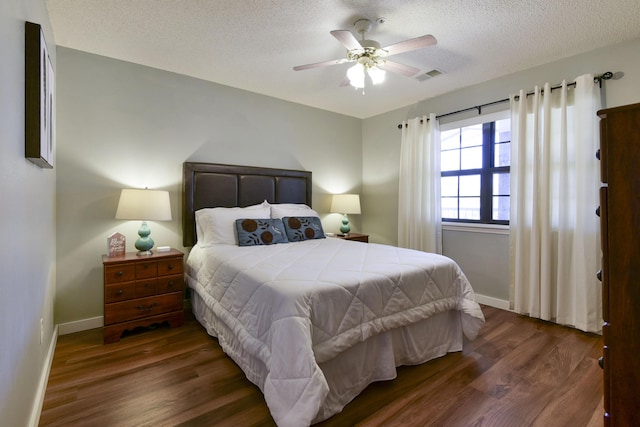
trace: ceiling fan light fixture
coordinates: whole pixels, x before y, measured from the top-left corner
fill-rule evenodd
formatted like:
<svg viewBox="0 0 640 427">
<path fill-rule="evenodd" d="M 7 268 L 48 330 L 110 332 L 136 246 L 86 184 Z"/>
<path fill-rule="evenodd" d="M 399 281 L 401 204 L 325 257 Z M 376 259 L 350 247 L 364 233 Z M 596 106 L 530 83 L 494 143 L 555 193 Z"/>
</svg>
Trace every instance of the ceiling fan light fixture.
<svg viewBox="0 0 640 427">
<path fill-rule="evenodd" d="M 374 85 L 384 82 L 386 71 L 376 66 L 375 66 L 368 68 L 367 72 L 371 80 Z"/>
<path fill-rule="evenodd" d="M 329 32 L 347 49 L 346 58 L 303 65 L 292 67 L 296 71 L 339 64 L 347 62 L 356 63 L 347 70 L 347 77 L 339 86 L 346 86 L 347 79 L 349 85 L 357 89 L 361 89 L 364 96 L 367 74 L 372 84 L 376 85 L 384 82 L 387 71 L 410 77 L 416 75 L 420 70 L 414 67 L 387 60 L 386 57 L 435 45 L 438 41 L 431 35 L 426 35 L 396 43 L 383 47 L 375 40 L 366 39 L 365 33 L 369 31 L 372 25 L 371 21 L 367 19 L 359 19 L 354 24 L 354 30 L 362 36 L 359 41 L 350 30 L 333 30 Z M 380 24 L 386 22 L 386 18 L 379 18 L 376 22 Z"/>
<path fill-rule="evenodd" d="M 361 63 L 357 62 L 354 66 L 350 67 L 347 71 L 347 77 L 349 80 L 350 85 L 356 88 L 365 88 L 365 68 Z"/>
</svg>

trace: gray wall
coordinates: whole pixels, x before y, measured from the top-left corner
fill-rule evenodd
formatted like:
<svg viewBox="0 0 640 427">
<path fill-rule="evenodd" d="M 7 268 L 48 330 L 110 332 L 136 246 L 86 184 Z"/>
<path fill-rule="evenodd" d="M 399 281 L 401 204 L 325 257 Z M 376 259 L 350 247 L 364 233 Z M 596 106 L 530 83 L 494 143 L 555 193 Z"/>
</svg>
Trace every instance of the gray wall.
<svg viewBox="0 0 640 427">
<path fill-rule="evenodd" d="M 362 171 L 361 150 L 361 120 L 151 68 L 59 47 L 58 52 L 58 95 L 57 276 L 56 322 L 63 323 L 94 318 L 94 327 L 101 324 L 103 293 L 101 255 L 106 252 L 106 237 L 116 230 L 126 235 L 128 250 L 133 250 L 139 222 L 114 220 L 120 190 L 127 187 L 165 189 L 170 192 L 173 221 L 149 223 L 156 245 L 168 245 L 181 249 L 181 198 L 182 162 L 197 161 L 309 170 L 313 172 L 313 206 L 321 215 L 327 231 L 337 231 L 341 216 L 329 213 L 330 194 L 351 191 L 360 192 Z M 359 218 L 354 216 L 354 232 L 359 228 Z"/>
<path fill-rule="evenodd" d="M 640 39 L 608 47 L 503 77 L 428 100 L 364 120 L 363 125 L 363 209 L 362 228 L 371 235 L 371 241 L 395 245 L 397 241 L 397 211 L 399 152 L 401 135 L 396 126 L 404 120 L 433 113 L 442 114 L 506 98 L 521 89 L 529 90 L 546 82 L 558 83 L 565 79 L 571 81 L 576 77 L 585 73 L 624 72 L 623 79 L 606 82 L 605 106 L 610 107 L 640 102 Z M 488 233 L 470 233 L 444 230 L 443 235 L 444 253 L 459 262 L 477 293 L 499 299 L 508 300 L 509 278 L 509 235 Z M 462 120 L 470 115 L 450 116 L 449 121 Z M 496 262 L 497 253 L 505 256 L 504 262 Z M 508 102 L 493 109 L 508 108 Z"/>
<path fill-rule="evenodd" d="M 34 406 L 38 407 L 37 390 L 53 334 L 53 305 L 55 290 L 55 185 L 57 169 L 41 169 L 25 159 L 24 150 L 24 32 L 25 20 L 42 25 L 55 70 L 55 48 L 45 0 L 1 0 L 0 5 L 0 196 L 2 207 L 0 211 L 0 234 L 2 240 L 0 254 L 0 425 L 8 427 L 20 427 L 28 425 Z M 41 344 L 41 318 L 45 327 Z"/>
</svg>

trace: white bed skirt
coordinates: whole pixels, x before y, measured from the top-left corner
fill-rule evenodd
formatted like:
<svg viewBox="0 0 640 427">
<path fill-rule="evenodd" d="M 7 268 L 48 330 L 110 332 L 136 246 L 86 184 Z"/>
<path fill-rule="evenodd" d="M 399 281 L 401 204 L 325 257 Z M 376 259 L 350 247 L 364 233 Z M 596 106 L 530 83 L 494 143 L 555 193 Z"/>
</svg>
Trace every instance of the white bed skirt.
<svg viewBox="0 0 640 427">
<path fill-rule="evenodd" d="M 326 379 L 330 390 L 312 423 L 320 422 L 339 412 L 372 382 L 392 379 L 396 378 L 396 367 L 404 365 L 416 365 L 444 355 L 449 352 L 462 351 L 463 341 L 460 311 L 452 310 L 432 316 L 418 323 L 379 334 L 355 345 L 334 358 L 319 365 Z M 249 354 L 241 348 L 231 332 L 206 305 L 197 293 L 192 288 L 191 299 L 193 312 L 196 318 L 211 336 L 217 337 L 222 348 L 241 368 L 249 380 L 263 391 L 267 370 L 263 363 Z M 231 355 L 243 355 L 238 358 Z"/>
</svg>

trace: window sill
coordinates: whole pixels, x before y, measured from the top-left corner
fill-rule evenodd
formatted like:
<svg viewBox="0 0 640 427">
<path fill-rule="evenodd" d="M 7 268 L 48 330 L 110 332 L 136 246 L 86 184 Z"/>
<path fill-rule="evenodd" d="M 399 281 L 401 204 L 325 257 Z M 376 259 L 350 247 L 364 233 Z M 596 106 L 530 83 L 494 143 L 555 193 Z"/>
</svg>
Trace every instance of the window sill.
<svg viewBox="0 0 640 427">
<path fill-rule="evenodd" d="M 470 223 L 450 222 L 442 222 L 442 229 L 448 231 L 456 231 L 473 232 L 489 234 L 509 235 L 509 225 L 487 224 Z"/>
</svg>

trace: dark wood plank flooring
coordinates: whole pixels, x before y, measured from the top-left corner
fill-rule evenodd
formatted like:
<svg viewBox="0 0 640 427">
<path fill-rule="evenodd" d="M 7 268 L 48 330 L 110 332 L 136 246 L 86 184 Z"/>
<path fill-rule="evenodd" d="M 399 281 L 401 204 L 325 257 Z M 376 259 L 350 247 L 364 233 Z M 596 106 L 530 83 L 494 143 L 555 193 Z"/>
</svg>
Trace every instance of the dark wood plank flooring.
<svg viewBox="0 0 640 427">
<path fill-rule="evenodd" d="M 418 366 L 398 368 L 398 379 L 372 384 L 340 413 L 316 426 L 546 426 L 602 426 L 602 373 L 597 361 L 602 352 L 601 337 L 483 306 L 487 322 L 476 341 L 465 343 L 464 350 Z M 185 326 L 173 329 L 164 327 L 131 335 L 114 344 L 103 345 L 101 328 L 59 337 L 40 419 L 40 426 L 275 426 L 259 389 L 250 383 L 239 368 L 222 352 L 216 339 L 209 337 L 191 315 L 187 315 Z"/>
</svg>

